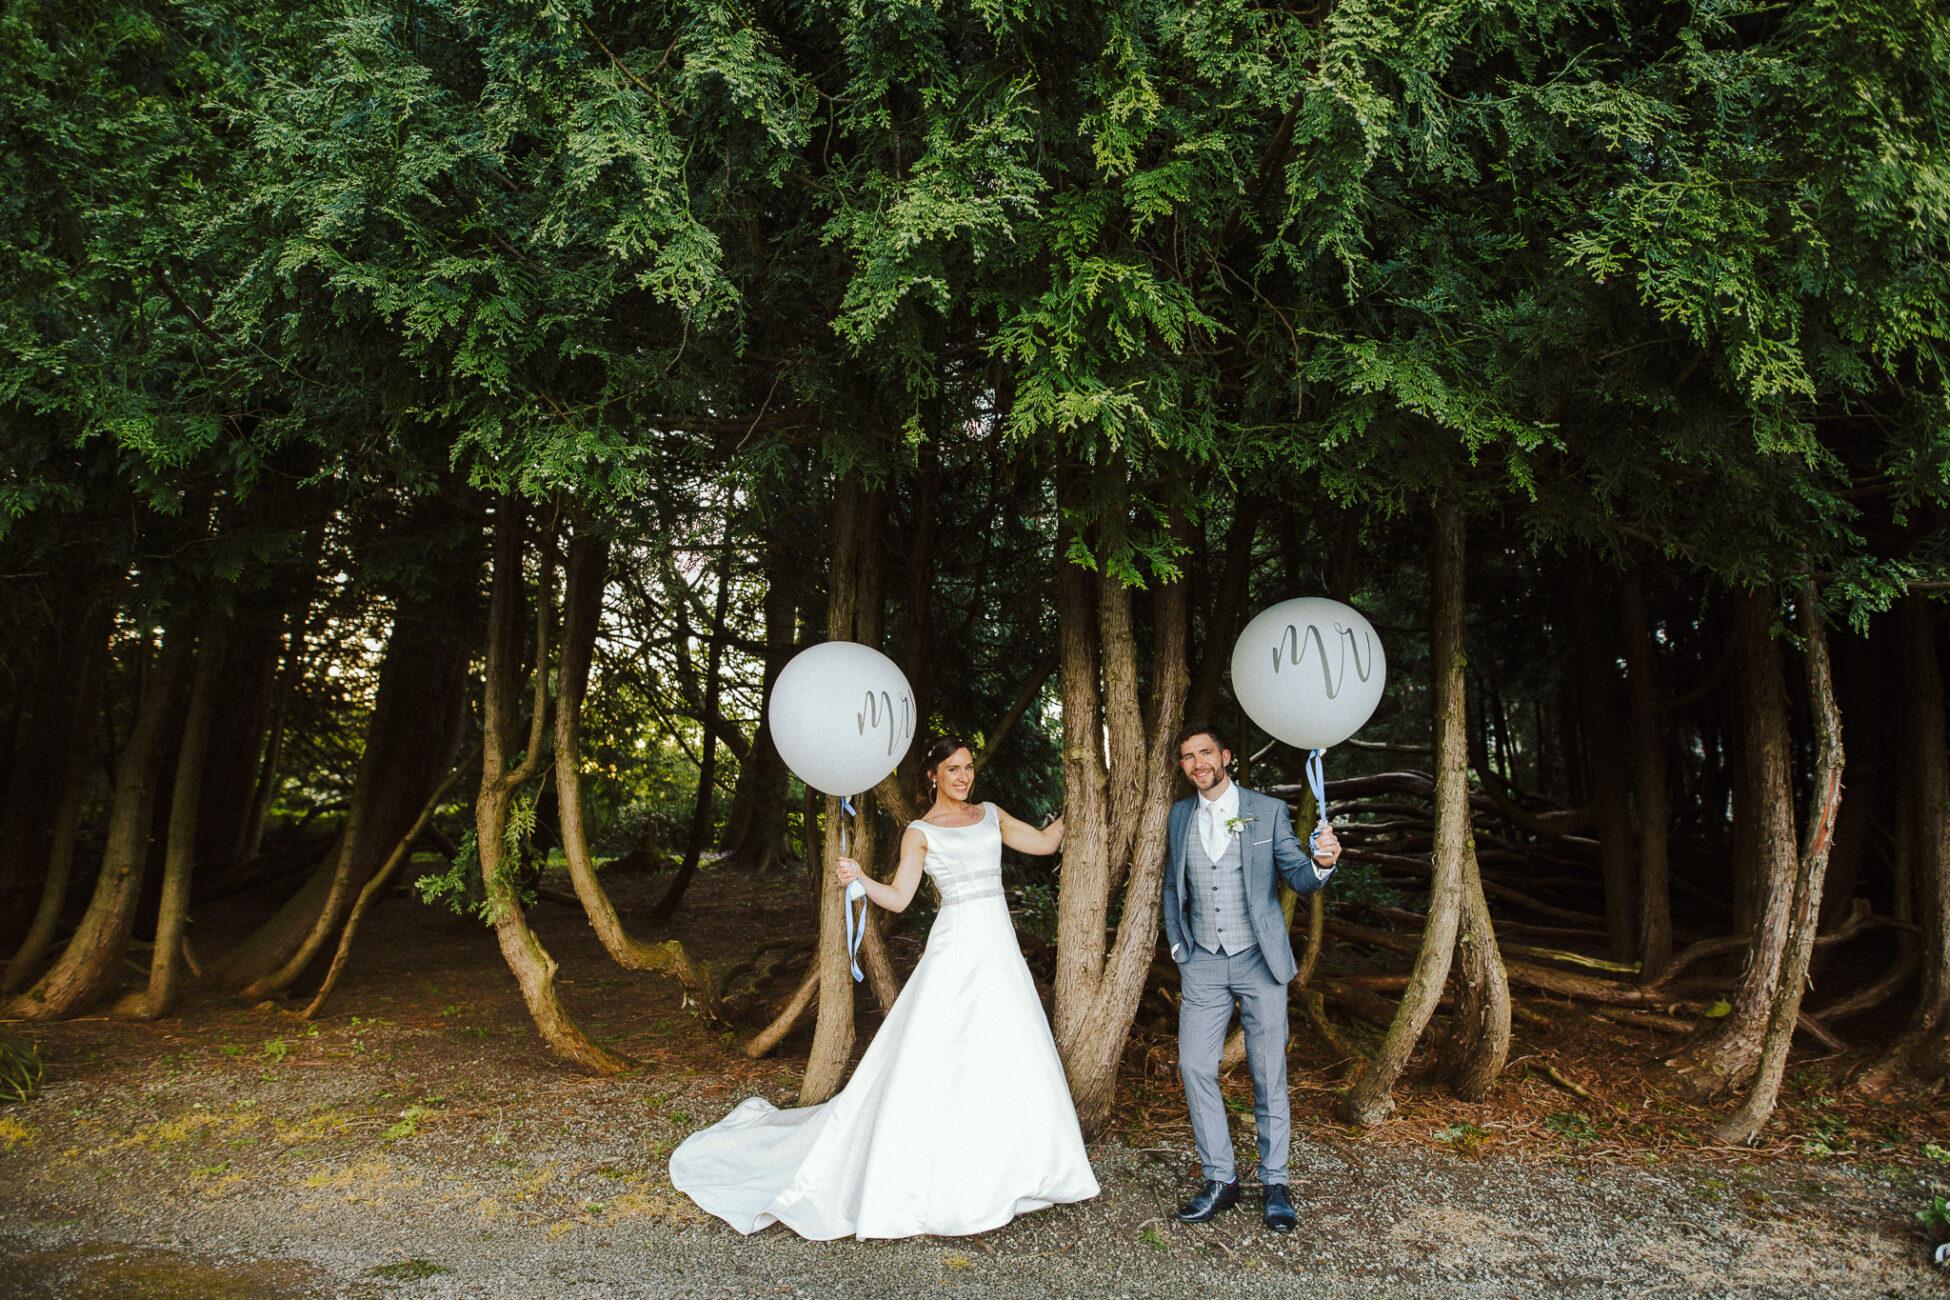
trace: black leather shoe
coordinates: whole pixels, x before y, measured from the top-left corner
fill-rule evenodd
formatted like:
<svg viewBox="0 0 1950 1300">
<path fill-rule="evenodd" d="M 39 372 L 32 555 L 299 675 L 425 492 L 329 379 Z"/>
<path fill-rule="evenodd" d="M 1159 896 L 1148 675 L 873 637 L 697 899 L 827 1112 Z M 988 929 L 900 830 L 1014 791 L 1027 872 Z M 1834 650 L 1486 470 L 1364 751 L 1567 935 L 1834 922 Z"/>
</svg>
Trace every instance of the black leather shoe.
<svg viewBox="0 0 1950 1300">
<path fill-rule="evenodd" d="M 1292 1231 L 1297 1225 L 1297 1215 L 1285 1184 L 1270 1184 L 1265 1187 L 1264 1222 L 1268 1228 L 1277 1232 Z"/>
<path fill-rule="evenodd" d="M 1209 1221 L 1219 1213 L 1234 1206 L 1240 1197 L 1239 1183 L 1236 1179 L 1228 1184 L 1209 1179 L 1200 1191 L 1184 1204 L 1177 1212 L 1178 1221 L 1189 1223 L 1200 1223 Z"/>
</svg>

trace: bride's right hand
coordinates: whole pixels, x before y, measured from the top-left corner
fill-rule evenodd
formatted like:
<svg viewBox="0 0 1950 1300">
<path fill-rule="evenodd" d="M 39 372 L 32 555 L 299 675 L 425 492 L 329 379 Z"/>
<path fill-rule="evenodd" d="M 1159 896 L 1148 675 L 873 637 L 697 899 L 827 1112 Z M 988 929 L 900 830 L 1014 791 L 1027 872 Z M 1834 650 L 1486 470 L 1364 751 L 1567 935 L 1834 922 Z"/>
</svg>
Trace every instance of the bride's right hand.
<svg viewBox="0 0 1950 1300">
<path fill-rule="evenodd" d="M 856 860 L 846 857 L 840 857 L 836 862 L 835 871 L 836 877 L 842 886 L 862 878 L 863 872 Z"/>
</svg>

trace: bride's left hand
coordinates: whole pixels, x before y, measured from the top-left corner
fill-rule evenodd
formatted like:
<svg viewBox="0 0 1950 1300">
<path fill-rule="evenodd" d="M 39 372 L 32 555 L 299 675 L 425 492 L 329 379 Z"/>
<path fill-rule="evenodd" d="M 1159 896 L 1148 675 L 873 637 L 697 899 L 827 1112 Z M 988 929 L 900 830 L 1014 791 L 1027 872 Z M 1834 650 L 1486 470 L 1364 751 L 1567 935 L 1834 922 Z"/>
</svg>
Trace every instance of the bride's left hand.
<svg viewBox="0 0 1950 1300">
<path fill-rule="evenodd" d="M 835 872 L 836 877 L 842 886 L 846 885 L 863 877 L 863 872 L 859 864 L 856 860 L 846 857 L 842 857 L 836 860 Z"/>
</svg>

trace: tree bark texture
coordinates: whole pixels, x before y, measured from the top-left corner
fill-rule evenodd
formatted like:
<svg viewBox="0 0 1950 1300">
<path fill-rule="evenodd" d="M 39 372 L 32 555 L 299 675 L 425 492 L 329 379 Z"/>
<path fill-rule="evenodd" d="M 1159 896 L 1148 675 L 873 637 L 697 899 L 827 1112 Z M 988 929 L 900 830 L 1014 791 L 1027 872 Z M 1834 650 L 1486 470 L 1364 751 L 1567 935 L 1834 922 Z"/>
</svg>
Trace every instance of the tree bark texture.
<svg viewBox="0 0 1950 1300">
<path fill-rule="evenodd" d="M 1095 573 L 1062 559 L 1057 577 L 1066 821 L 1058 915 L 1053 1027 L 1084 1133 L 1095 1138 L 1108 1123 L 1119 1063 L 1155 948 L 1166 851 L 1167 820 L 1177 774 L 1171 740 L 1182 723 L 1187 683 L 1187 595 L 1183 581 L 1154 583 L 1149 709 L 1140 706 L 1139 650 L 1132 620 L 1132 592 L 1103 567 Z M 1119 929 L 1106 947 L 1108 907 L 1120 882 L 1124 891 Z M 1067 475 L 1059 480 L 1059 498 L 1070 498 L 1080 485 Z M 1057 555 L 1067 555 L 1069 538 L 1059 535 Z M 1109 765 L 1103 756 L 1108 731 Z"/>
<path fill-rule="evenodd" d="M 1394 1109 L 1393 1088 L 1438 1005 L 1449 971 L 1462 919 L 1465 861 L 1471 835 L 1468 804 L 1470 745 L 1466 712 L 1466 661 L 1464 645 L 1464 587 L 1465 525 L 1454 503 L 1441 497 L 1434 504 L 1430 578 L 1431 625 L 1430 642 L 1431 700 L 1435 766 L 1433 868 L 1423 940 L 1398 1008 L 1381 1046 L 1333 1108 L 1341 1122 L 1373 1126 Z"/>
<path fill-rule="evenodd" d="M 1746 592 L 1734 597 L 1735 634 L 1739 639 L 1739 684 L 1742 727 L 1743 778 L 1736 797 L 1744 804 L 1739 822 L 1750 839 L 1749 851 L 1761 867 L 1759 920 L 1749 938 L 1740 981 L 1728 1015 L 1707 1023 L 1691 1043 L 1668 1061 L 1679 1071 L 1682 1087 L 1698 1100 L 1717 1096 L 1746 1082 L 1757 1063 L 1781 969 L 1793 900 L 1798 857 L 1790 775 L 1791 750 L 1785 683 L 1779 647 L 1770 634 L 1773 604 L 1766 592 Z"/>
<path fill-rule="evenodd" d="M 158 1019 L 171 1013 L 180 990 L 183 962 L 180 951 L 186 935 L 204 780 L 223 679 L 229 638 L 223 620 L 211 616 L 196 649 L 196 660 L 175 768 L 165 852 L 164 875 L 147 989 L 135 994 L 117 1011 L 139 1019 Z"/>
<path fill-rule="evenodd" d="M 1624 652 L 1634 745 L 1638 818 L 1637 911 L 1635 928 L 1642 979 L 1655 981 L 1672 958 L 1669 869 L 1670 807 L 1657 654 L 1645 609 L 1644 586 L 1636 568 L 1627 572 L 1621 590 Z"/>
<path fill-rule="evenodd" d="M 483 690 L 483 748 L 481 788 L 474 807 L 478 856 L 498 945 L 520 988 L 530 1014 L 548 1048 L 565 1061 L 596 1074 L 607 1075 L 627 1067 L 628 1060 L 595 1044 L 579 1029 L 562 1002 L 554 981 L 559 967 L 527 923 L 505 841 L 510 812 L 518 791 L 541 769 L 546 751 L 549 606 L 553 575 L 544 564 L 536 603 L 533 701 L 524 750 L 519 763 L 510 765 L 515 745 L 521 740 L 520 718 L 524 537 L 524 505 L 515 495 L 505 493 L 497 499 L 492 547 L 493 569 Z"/>
<path fill-rule="evenodd" d="M 1737 1110 L 1714 1129 L 1715 1136 L 1727 1142 L 1751 1143 L 1774 1111 L 1802 1001 L 1821 910 L 1823 883 L 1841 804 L 1844 761 L 1840 712 L 1835 700 L 1825 625 L 1813 579 L 1806 579 L 1799 594 L 1799 622 L 1805 645 L 1804 662 L 1816 740 L 1815 772 L 1795 873 L 1784 963 L 1770 1005 L 1753 1085 Z"/>
<path fill-rule="evenodd" d="M 142 682 L 134 722 L 118 756 L 103 859 L 91 900 L 78 928 L 53 966 L 11 1004 L 7 1014 L 20 1019 L 57 1019 L 77 1013 L 109 990 L 135 921 L 148 859 L 154 800 L 169 725 L 179 704 L 190 659 L 191 641 L 186 629 L 166 633 Z"/>
<path fill-rule="evenodd" d="M 1454 1093 L 1465 1101 L 1485 1101 L 1503 1069 L 1511 1042 L 1511 1002 L 1508 977 L 1498 946 L 1484 891 L 1472 836 L 1463 844 L 1461 912 L 1454 965 L 1454 1011 L 1441 1046 L 1440 1067 Z"/>
</svg>

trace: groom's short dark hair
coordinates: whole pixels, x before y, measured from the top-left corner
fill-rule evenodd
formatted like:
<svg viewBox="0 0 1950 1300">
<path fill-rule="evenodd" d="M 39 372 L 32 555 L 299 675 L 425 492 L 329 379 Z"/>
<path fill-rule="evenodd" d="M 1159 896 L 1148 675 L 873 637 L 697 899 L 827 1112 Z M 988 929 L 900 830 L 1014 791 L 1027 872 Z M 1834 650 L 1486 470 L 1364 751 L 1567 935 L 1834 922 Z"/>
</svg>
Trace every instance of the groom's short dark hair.
<svg viewBox="0 0 1950 1300">
<path fill-rule="evenodd" d="M 1221 751 L 1230 751 L 1230 744 L 1217 723 L 1209 721 L 1197 721 L 1189 724 L 1180 729 L 1174 738 L 1173 747 L 1174 756 L 1180 753 L 1187 742 L 1201 735 L 1210 735 Z"/>
</svg>

